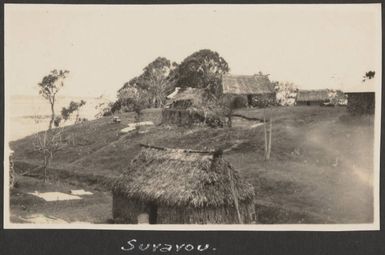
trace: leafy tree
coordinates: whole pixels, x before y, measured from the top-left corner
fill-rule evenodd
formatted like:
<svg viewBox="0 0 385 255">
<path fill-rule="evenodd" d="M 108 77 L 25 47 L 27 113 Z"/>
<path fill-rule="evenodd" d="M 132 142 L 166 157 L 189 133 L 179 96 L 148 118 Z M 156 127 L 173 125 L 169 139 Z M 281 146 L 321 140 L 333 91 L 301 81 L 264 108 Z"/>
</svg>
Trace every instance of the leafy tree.
<svg viewBox="0 0 385 255">
<path fill-rule="evenodd" d="M 68 120 L 72 113 L 76 112 L 75 122 L 76 124 L 79 120 L 79 114 L 80 108 L 86 104 L 86 101 L 82 100 L 79 102 L 77 102 L 71 101 L 68 107 L 67 108 L 63 107 L 61 111 L 62 120 L 63 118 L 65 121 Z"/>
<path fill-rule="evenodd" d="M 59 91 L 64 85 L 63 81 L 66 77 L 68 75 L 69 71 L 65 70 L 59 70 L 59 71 L 55 69 L 51 71 L 48 75 L 44 76 L 42 80 L 38 85 L 40 90 L 39 89 L 39 94 L 44 98 L 49 101 L 51 109 L 51 118 L 49 124 L 48 130 L 52 130 L 52 125 L 54 121 L 55 117 L 55 112 L 54 108 L 56 97 L 56 95 Z"/>
<path fill-rule="evenodd" d="M 121 105 L 132 108 L 133 100 L 128 95 L 126 89 L 135 89 L 139 91 L 145 92 L 146 96 L 146 100 L 145 104 L 149 107 L 156 107 L 154 108 L 162 107 L 165 103 L 167 94 L 171 92 L 174 88 L 174 84 L 173 82 L 175 75 L 176 63 L 171 63 L 171 61 L 163 57 L 159 57 L 152 62 L 143 69 L 143 73 L 139 76 L 132 79 L 124 84 L 122 88 L 118 92 L 118 97 L 121 101 Z"/>
<path fill-rule="evenodd" d="M 363 77 L 363 81 L 364 83 L 367 79 L 371 79 L 374 78 L 375 74 L 375 71 L 368 71 L 368 73 L 367 71 Z"/>
<path fill-rule="evenodd" d="M 275 85 L 276 96 L 276 100 L 279 105 L 285 106 L 294 105 L 297 92 L 298 88 L 297 87 L 294 83 L 290 82 L 276 82 Z"/>
<path fill-rule="evenodd" d="M 111 103 L 110 108 L 111 113 L 114 114 L 115 114 L 115 112 L 120 110 L 122 106 L 121 102 L 122 101 L 118 100 L 113 103 Z"/>
<path fill-rule="evenodd" d="M 212 51 L 208 49 L 202 49 L 185 58 L 179 66 L 177 71 L 178 75 L 177 86 L 182 87 L 188 87 L 203 88 L 207 89 L 211 92 L 218 97 L 221 95 L 222 91 L 221 83 L 222 79 L 222 75 L 226 74 L 229 70 L 228 63 L 216 52 Z"/>
</svg>

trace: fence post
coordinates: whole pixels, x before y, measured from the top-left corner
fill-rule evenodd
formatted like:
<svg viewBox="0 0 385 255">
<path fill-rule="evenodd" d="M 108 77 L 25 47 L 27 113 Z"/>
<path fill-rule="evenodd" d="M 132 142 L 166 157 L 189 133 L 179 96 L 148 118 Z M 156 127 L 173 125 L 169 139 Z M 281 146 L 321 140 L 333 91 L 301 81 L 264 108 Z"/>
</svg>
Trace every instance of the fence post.
<svg viewBox="0 0 385 255">
<path fill-rule="evenodd" d="M 265 143 L 264 152 L 265 152 L 264 155 L 265 161 L 267 158 L 267 151 L 268 147 L 267 134 L 266 126 L 265 111 L 264 113 L 264 120 L 263 118 L 264 124 L 264 139 Z"/>
<path fill-rule="evenodd" d="M 269 137 L 268 146 L 267 157 L 266 157 L 268 161 L 270 159 L 271 149 L 272 133 L 272 120 L 270 117 L 269 124 Z"/>
</svg>

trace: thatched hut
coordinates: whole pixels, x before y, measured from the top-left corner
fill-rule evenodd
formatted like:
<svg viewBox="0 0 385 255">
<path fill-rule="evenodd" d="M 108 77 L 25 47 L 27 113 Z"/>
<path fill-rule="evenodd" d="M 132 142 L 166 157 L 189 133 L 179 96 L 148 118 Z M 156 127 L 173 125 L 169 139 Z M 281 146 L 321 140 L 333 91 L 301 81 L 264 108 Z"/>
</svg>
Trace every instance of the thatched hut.
<svg viewBox="0 0 385 255">
<path fill-rule="evenodd" d="M 225 101 L 234 100 L 240 101 L 243 100 L 246 106 L 258 106 L 265 107 L 266 105 L 274 103 L 275 99 L 275 91 L 274 84 L 269 80 L 267 75 L 259 74 L 254 75 L 227 75 L 223 76 L 222 81 L 223 92 Z"/>
<path fill-rule="evenodd" d="M 220 111 L 218 106 L 215 101 L 216 100 L 207 90 L 198 88 L 186 87 L 179 90 L 174 94 L 167 108 L 163 109 L 162 114 L 162 124 L 173 124 L 179 126 L 191 126 L 195 124 L 206 124 L 214 127 L 219 126 L 223 126 L 224 121 L 223 121 L 218 113 Z"/>
<path fill-rule="evenodd" d="M 374 114 L 375 110 L 375 92 L 365 91 L 367 92 L 350 91 L 352 92 L 346 92 L 347 98 L 348 96 L 347 108 L 348 112 L 352 114 L 358 114 L 356 115 L 367 114 Z"/>
<path fill-rule="evenodd" d="M 330 100 L 330 94 L 329 96 L 330 91 L 327 89 L 323 89 L 321 90 L 299 90 L 297 93 L 296 104 L 299 105 L 320 105 Z"/>
<path fill-rule="evenodd" d="M 133 224 L 147 222 L 151 224 L 221 224 L 252 223 L 254 215 L 254 209 L 253 205 L 254 191 L 252 186 L 244 181 L 228 162 L 223 159 L 221 153 L 213 151 L 196 151 L 180 149 L 172 149 L 142 145 L 142 150 L 132 161 L 129 167 L 116 181 L 113 186 L 113 212 L 114 222 Z"/>
<path fill-rule="evenodd" d="M 380 84 L 375 77 L 370 79 L 367 79 L 356 85 L 351 87 L 346 93 L 348 98 L 347 107 L 348 112 L 352 114 L 359 114 L 357 115 L 366 114 L 375 114 L 375 94 L 376 88 L 381 86 L 381 82 Z"/>
</svg>

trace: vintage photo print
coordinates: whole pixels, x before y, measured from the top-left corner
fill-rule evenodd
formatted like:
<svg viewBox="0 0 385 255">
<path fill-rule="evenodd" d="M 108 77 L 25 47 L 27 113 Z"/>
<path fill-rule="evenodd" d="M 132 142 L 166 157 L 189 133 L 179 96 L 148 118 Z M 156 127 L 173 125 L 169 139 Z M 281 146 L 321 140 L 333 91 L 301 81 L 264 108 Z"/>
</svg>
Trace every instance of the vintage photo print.
<svg viewBox="0 0 385 255">
<path fill-rule="evenodd" d="M 381 4 L 247 5 L 93 5 L 5 4 L 5 119 L 4 228 L 180 230 L 309 230 L 314 231 L 379 230 L 379 189 L 381 90 Z"/>
</svg>

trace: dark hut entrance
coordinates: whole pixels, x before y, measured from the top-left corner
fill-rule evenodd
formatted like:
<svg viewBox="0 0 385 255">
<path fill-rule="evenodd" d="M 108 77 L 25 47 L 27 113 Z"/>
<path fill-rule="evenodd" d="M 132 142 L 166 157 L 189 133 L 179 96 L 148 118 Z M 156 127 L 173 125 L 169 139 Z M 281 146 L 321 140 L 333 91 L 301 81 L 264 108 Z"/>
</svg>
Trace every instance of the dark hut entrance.
<svg viewBox="0 0 385 255">
<path fill-rule="evenodd" d="M 154 203 L 150 203 L 149 206 L 149 223 L 152 224 L 157 224 L 157 214 L 158 206 Z"/>
<path fill-rule="evenodd" d="M 137 223 L 140 224 L 157 224 L 157 214 L 158 208 L 156 204 L 152 202 L 145 204 L 142 212 L 137 215 Z"/>
<path fill-rule="evenodd" d="M 252 105 L 252 95 L 247 95 L 247 99 L 248 107 L 251 107 Z"/>
</svg>

